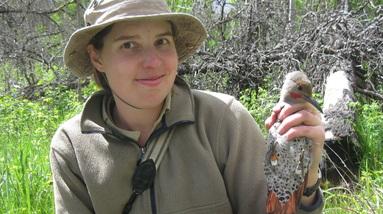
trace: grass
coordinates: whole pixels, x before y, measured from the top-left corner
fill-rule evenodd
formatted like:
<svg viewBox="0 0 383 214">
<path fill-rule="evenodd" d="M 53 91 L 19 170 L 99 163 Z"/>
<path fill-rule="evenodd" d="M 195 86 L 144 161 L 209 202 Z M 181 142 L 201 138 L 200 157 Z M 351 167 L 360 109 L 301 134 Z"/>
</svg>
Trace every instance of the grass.
<svg viewBox="0 0 383 214">
<path fill-rule="evenodd" d="M 58 88 L 46 92 L 45 96 L 35 101 L 30 101 L 10 96 L 0 97 L 0 137 L 1 141 L 0 154 L 0 213 L 10 214 L 53 213 L 53 205 L 52 184 L 48 157 L 51 138 L 59 124 L 81 110 L 82 102 L 78 101 L 76 92 Z M 354 189 L 340 186 L 324 189 L 325 207 L 324 213 L 332 214 L 361 213 L 368 213 L 383 214 L 383 158 L 382 153 L 383 131 L 383 120 L 382 105 L 374 102 L 356 105 L 359 117 L 355 125 L 362 147 L 363 154 L 359 180 Z M 248 108 L 261 127 L 276 99 L 277 93 L 272 99 L 266 90 L 261 89 L 257 95 L 250 91 L 244 92 L 241 100 Z M 85 94 L 89 94 L 94 88 L 90 88 L 83 90 Z"/>
<path fill-rule="evenodd" d="M 42 99 L 34 102 L 20 99 L 16 99 L 10 96 L 5 96 L 0 98 L 0 128 L 3 132 L 0 132 L 1 145 L 0 154 L 0 213 L 53 213 L 53 203 L 52 186 L 49 163 L 49 151 L 50 141 L 55 130 L 61 122 L 79 110 L 80 103 L 76 101 L 74 92 L 67 92 L 57 96 L 59 94 L 48 94 L 48 97 Z"/>
<path fill-rule="evenodd" d="M 342 213 L 373 214 L 383 214 L 383 170 L 371 171 L 364 170 L 360 173 L 362 174 L 359 181 L 356 185 L 356 187 L 353 191 L 348 188 L 344 187 L 334 187 L 324 190 L 326 200 L 325 213 L 334 213 L 332 214 Z"/>
</svg>

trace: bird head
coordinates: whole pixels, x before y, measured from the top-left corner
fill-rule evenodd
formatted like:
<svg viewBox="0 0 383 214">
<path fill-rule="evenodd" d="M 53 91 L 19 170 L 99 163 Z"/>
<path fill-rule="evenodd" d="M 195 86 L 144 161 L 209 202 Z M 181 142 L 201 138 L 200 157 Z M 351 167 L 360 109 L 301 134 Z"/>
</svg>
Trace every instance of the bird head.
<svg viewBox="0 0 383 214">
<path fill-rule="evenodd" d="M 299 71 L 295 71 L 287 74 L 284 83 L 282 87 L 280 101 L 285 102 L 289 104 L 294 104 L 305 103 L 307 102 L 313 105 L 318 111 L 322 112 L 322 110 L 318 103 L 312 98 L 312 85 L 310 81 L 307 76 L 303 72 Z"/>
</svg>

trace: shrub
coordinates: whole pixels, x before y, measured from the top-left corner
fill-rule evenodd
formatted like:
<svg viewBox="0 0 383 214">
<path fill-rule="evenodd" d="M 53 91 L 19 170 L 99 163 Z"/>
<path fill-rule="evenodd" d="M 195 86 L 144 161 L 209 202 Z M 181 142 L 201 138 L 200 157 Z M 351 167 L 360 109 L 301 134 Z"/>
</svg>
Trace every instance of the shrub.
<svg viewBox="0 0 383 214">
<path fill-rule="evenodd" d="M 278 101 L 278 96 L 280 95 L 275 92 L 271 94 L 268 90 L 261 88 L 260 87 L 258 91 L 254 90 L 248 89 L 241 93 L 240 100 L 243 105 L 247 108 L 253 117 L 259 125 L 265 137 L 267 133 L 267 131 L 265 125 L 264 127 L 264 123 L 267 118 L 271 113 L 274 106 Z"/>
</svg>

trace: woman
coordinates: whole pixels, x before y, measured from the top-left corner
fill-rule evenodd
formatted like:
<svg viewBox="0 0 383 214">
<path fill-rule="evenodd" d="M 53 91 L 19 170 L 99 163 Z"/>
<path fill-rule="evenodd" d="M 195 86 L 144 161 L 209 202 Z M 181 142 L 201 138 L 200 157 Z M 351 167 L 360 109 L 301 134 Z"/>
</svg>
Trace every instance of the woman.
<svg viewBox="0 0 383 214">
<path fill-rule="evenodd" d="M 206 37 L 205 29 L 199 20 L 191 15 L 171 12 L 163 0 L 98 0 L 91 3 L 85 13 L 85 22 L 87 26 L 76 31 L 71 37 L 65 49 L 64 60 L 67 67 L 80 78 L 93 74 L 96 81 L 104 89 L 89 98 L 80 114 L 62 124 L 53 138 L 51 148 L 51 163 L 53 175 L 56 213 L 123 213 L 185 213 L 265 213 L 266 198 L 267 192 L 263 169 L 263 161 L 265 154 L 265 144 L 259 128 L 245 108 L 231 96 L 210 92 L 191 90 L 183 80 L 177 76 L 177 65 L 194 53 Z M 290 122 L 284 124 L 281 133 L 285 133 L 289 139 L 301 136 L 313 139 L 313 159 L 307 186 L 314 185 L 318 179 L 317 170 L 323 145 L 324 131 L 319 117 L 298 105 L 285 106 L 282 111 L 276 107 L 266 126 L 271 126 L 278 117 Z M 157 147 L 160 136 L 170 136 L 163 157 L 159 159 L 153 183 L 149 182 L 149 188 L 137 193 L 135 181 L 141 181 L 144 177 L 135 180 L 137 169 L 145 160 L 146 150 Z M 322 194 L 317 190 L 313 195 L 303 197 L 299 212 L 320 213 L 323 206 Z"/>
</svg>

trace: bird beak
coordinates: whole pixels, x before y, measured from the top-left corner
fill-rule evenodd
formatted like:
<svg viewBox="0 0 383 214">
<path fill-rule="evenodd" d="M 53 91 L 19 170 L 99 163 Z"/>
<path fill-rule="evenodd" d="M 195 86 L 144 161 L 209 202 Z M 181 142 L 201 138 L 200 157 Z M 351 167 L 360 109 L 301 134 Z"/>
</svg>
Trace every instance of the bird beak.
<svg viewBox="0 0 383 214">
<path fill-rule="evenodd" d="M 322 109 L 317 101 L 313 99 L 313 98 L 306 95 L 303 95 L 303 98 L 308 102 L 314 106 L 320 113 L 323 113 Z"/>
</svg>

